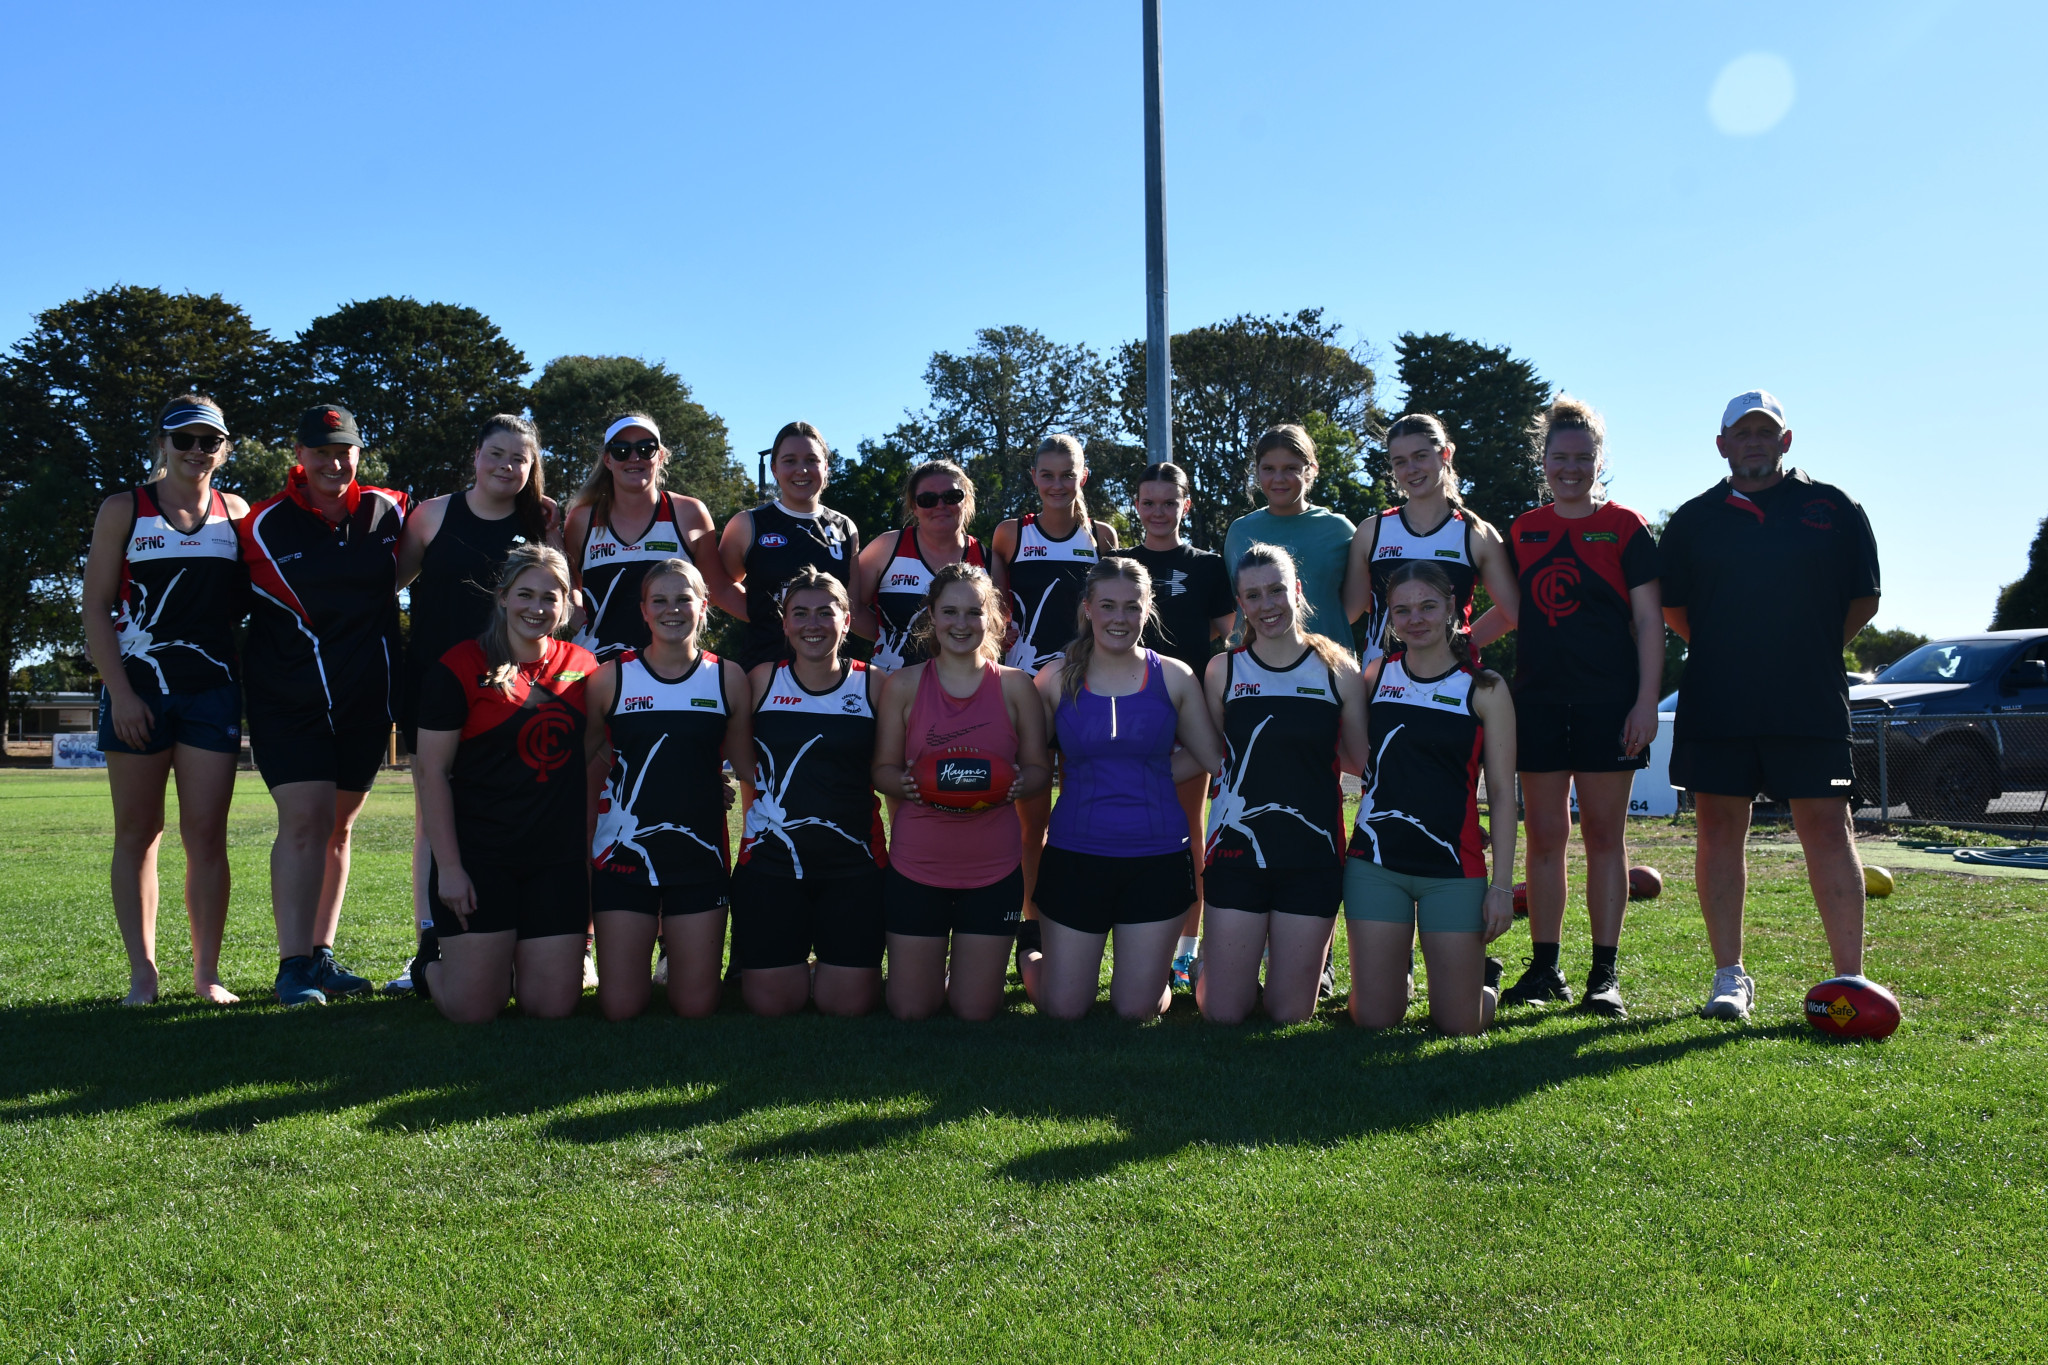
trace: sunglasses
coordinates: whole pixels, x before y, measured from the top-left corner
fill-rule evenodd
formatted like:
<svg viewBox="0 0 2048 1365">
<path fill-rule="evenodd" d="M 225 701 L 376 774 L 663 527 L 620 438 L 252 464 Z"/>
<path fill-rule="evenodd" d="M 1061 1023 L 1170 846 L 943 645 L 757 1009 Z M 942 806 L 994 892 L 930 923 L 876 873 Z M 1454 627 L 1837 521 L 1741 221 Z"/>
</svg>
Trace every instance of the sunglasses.
<svg viewBox="0 0 2048 1365">
<path fill-rule="evenodd" d="M 644 438 L 637 441 L 618 440 L 607 445 L 605 449 L 608 455 L 615 460 L 623 462 L 634 458 L 651 459 L 661 447 L 659 440 L 651 438 Z"/>
<path fill-rule="evenodd" d="M 956 487 L 940 492 L 919 492 L 914 497 L 915 506 L 928 510 L 936 508 L 941 505 L 955 506 L 964 502 L 966 495 L 964 490 Z"/>
<path fill-rule="evenodd" d="M 201 435 L 182 431 L 171 434 L 170 439 L 172 445 L 179 452 L 189 452 L 196 446 L 202 453 L 211 454 L 218 452 L 226 438 L 218 433 L 208 433 Z"/>
</svg>

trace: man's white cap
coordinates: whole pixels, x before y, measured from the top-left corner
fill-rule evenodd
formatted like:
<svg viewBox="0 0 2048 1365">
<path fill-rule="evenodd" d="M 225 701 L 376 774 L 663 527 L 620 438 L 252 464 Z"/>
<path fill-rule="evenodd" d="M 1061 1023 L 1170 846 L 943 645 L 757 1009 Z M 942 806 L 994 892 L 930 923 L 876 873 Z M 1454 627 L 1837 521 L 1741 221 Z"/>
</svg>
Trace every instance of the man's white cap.
<svg viewBox="0 0 2048 1365">
<path fill-rule="evenodd" d="M 1754 411 L 1763 411 L 1772 416 L 1782 430 L 1789 426 L 1782 404 L 1769 392 L 1761 390 L 1752 390 L 1739 395 L 1730 401 L 1725 409 L 1720 428 L 1725 431 L 1747 414 Z"/>
</svg>

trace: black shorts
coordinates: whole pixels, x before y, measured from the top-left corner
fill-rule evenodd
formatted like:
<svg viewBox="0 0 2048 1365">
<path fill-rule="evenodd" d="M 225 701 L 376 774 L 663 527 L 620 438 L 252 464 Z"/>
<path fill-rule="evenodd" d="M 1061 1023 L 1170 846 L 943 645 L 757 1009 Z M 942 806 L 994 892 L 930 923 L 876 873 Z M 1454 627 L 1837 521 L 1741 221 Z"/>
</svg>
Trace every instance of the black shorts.
<svg viewBox="0 0 2048 1365">
<path fill-rule="evenodd" d="M 726 879 L 685 884 L 651 884 L 644 872 L 610 872 L 594 869 L 591 874 L 591 908 L 593 913 L 625 911 L 657 916 L 684 916 L 724 909 L 728 905 L 729 883 Z"/>
<path fill-rule="evenodd" d="M 1089 854 L 1049 846 L 1042 857 L 1034 897 L 1043 917 L 1059 925 L 1085 933 L 1107 934 L 1114 925 L 1152 923 L 1182 917 L 1195 899 L 1192 855 L 1187 851 L 1130 857 Z"/>
<path fill-rule="evenodd" d="M 1633 758 L 1624 753 L 1623 729 L 1632 704 L 1594 702 L 1570 703 L 1516 699 L 1517 770 L 1536 773 L 1567 772 L 1592 773 L 1634 771 L 1646 768 L 1651 760 L 1649 746 Z"/>
<path fill-rule="evenodd" d="M 279 709 L 251 698 L 248 710 L 248 727 L 254 761 L 268 788 L 304 781 L 332 782 L 340 791 L 368 792 L 386 755 L 392 724 L 382 698 L 330 714 L 322 709 Z"/>
<path fill-rule="evenodd" d="M 182 744 L 208 751 L 239 754 L 241 743 L 242 695 L 239 683 L 227 683 L 215 688 L 189 693 L 166 693 L 136 689 L 138 697 L 151 709 L 153 725 L 145 748 L 133 749 L 121 741 L 113 728 L 110 696 L 102 686 L 99 705 L 97 746 L 104 753 L 154 755 Z"/>
<path fill-rule="evenodd" d="M 1344 864 L 1339 860 L 1330 866 L 1311 868 L 1259 868 L 1251 866 L 1212 866 L 1204 872 L 1204 903 L 1209 906 L 1258 914 L 1277 912 L 1334 919 L 1343 900 Z"/>
<path fill-rule="evenodd" d="M 735 869 L 731 879 L 733 954 L 741 969 L 761 970 L 805 965 L 814 953 L 820 965 L 861 969 L 880 969 L 885 943 L 884 878 L 881 868 L 845 877 L 801 879 L 774 875 L 748 865 Z"/>
<path fill-rule="evenodd" d="M 1851 797 L 1854 783 L 1849 739 L 1821 739 L 1809 737 L 1766 737 L 1731 739 L 1682 740 L 1673 745 L 1669 777 L 1674 787 L 1701 794 L 1782 800 Z"/>
<path fill-rule="evenodd" d="M 884 871 L 885 928 L 888 934 L 944 938 L 948 933 L 1013 937 L 1022 916 L 1023 880 L 1021 865 L 999 881 L 979 888 L 941 888 L 914 881 L 892 866 Z"/>
<path fill-rule="evenodd" d="M 530 866 L 511 856 L 484 857 L 464 863 L 474 891 L 476 910 L 469 915 L 467 929 L 439 898 L 438 865 L 430 860 L 429 903 L 437 936 L 445 939 L 465 934 L 515 931 L 519 940 L 585 934 L 589 920 L 589 866 L 582 860 L 539 867 Z"/>
</svg>

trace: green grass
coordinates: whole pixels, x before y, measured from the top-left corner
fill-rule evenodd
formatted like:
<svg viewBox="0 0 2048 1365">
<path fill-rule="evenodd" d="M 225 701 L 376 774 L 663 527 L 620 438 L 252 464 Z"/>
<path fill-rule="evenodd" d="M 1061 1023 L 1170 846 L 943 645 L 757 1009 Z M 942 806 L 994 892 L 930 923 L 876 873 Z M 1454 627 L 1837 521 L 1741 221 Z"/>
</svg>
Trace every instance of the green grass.
<svg viewBox="0 0 2048 1365">
<path fill-rule="evenodd" d="M 190 1000 L 174 837 L 163 855 L 165 1004 L 118 1010 L 126 974 L 104 889 L 109 818 L 103 776 L 0 771 L 0 1357 L 8 1360 L 433 1359 L 1947 1360 L 2040 1358 L 2048 1352 L 2043 903 L 2042 885 L 1907 870 L 1896 896 L 1872 905 L 1870 972 L 1899 991 L 1908 1020 L 1885 1044 L 1828 1043 L 1797 1014 L 1804 986 L 1829 973 L 1793 844 L 1755 847 L 1749 960 L 1762 1000 L 1748 1027 L 1695 1019 L 1709 974 L 1682 831 L 1639 824 L 1637 854 L 1666 872 L 1665 898 L 1633 908 L 1622 967 L 1632 1020 L 1512 1016 L 1488 1038 L 1460 1043 L 1411 1026 L 1368 1037 L 1333 1008 L 1293 1029 L 1204 1027 L 1185 998 L 1157 1025 L 1039 1020 L 1023 1002 L 993 1024 L 667 1017 L 610 1027 L 595 1016 L 457 1030 L 420 1002 L 379 999 L 290 1014 L 260 1002 L 214 1012 Z M 380 786 L 363 820 L 340 956 L 358 970 L 389 975 L 404 957 L 408 791 Z M 272 815 L 258 784 L 238 793 L 226 980 L 255 1000 L 274 962 L 263 870 Z M 1582 911 L 1565 962 L 1585 968 Z"/>
</svg>

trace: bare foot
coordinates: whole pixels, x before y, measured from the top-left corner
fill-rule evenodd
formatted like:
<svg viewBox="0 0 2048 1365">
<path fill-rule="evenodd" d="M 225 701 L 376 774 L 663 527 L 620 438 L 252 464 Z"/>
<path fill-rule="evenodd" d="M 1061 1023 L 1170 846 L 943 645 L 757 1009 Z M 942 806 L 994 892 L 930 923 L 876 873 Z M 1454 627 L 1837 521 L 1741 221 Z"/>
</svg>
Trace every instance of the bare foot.
<svg viewBox="0 0 2048 1365">
<path fill-rule="evenodd" d="M 153 966 L 144 971 L 131 971 L 131 983 L 129 992 L 121 1002 L 124 1007 L 146 1006 L 156 1003 L 158 992 L 158 976 Z"/>
<path fill-rule="evenodd" d="M 217 979 L 210 981 L 195 981 L 195 993 L 202 1002 L 220 1006 L 239 1003 L 240 997 L 227 990 Z"/>
</svg>

